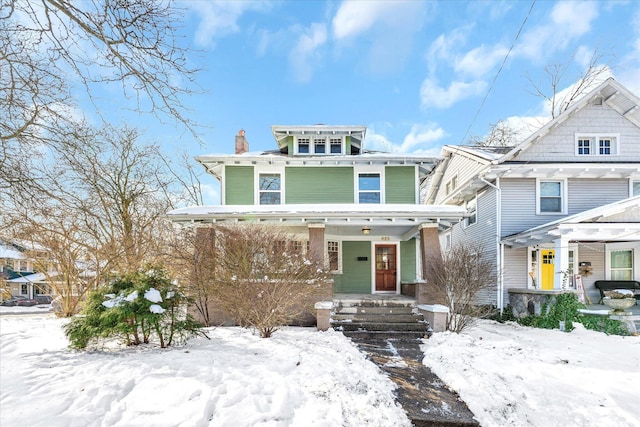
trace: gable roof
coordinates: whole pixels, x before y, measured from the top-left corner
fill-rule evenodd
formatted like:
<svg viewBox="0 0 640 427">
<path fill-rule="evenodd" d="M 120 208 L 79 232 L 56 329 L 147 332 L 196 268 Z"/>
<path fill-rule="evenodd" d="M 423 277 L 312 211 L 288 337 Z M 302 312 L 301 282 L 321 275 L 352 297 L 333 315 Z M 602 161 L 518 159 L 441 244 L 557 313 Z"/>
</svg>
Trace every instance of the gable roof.
<svg viewBox="0 0 640 427">
<path fill-rule="evenodd" d="M 610 107 L 626 118 L 640 128 L 640 99 L 612 77 L 610 77 L 593 90 L 582 97 L 554 119 L 544 125 L 521 143 L 515 146 L 509 151 L 498 159 L 493 161 L 494 164 L 498 164 L 513 160 L 517 157 L 519 153 L 527 149 L 538 140 L 569 118 L 578 111 L 595 101 L 606 103 Z"/>
</svg>

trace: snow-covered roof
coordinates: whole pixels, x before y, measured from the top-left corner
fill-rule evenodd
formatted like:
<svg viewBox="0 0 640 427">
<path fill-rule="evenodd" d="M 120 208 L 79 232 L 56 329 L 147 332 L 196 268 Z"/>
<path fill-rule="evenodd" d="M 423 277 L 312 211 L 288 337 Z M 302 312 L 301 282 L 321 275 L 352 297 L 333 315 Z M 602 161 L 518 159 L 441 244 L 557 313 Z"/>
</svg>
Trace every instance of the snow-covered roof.
<svg viewBox="0 0 640 427">
<path fill-rule="evenodd" d="M 46 281 L 47 276 L 43 273 L 34 273 L 27 275 L 12 279 L 6 282 L 13 283 L 36 283 Z M 54 277 L 59 273 L 49 273 L 49 276 Z"/>
<path fill-rule="evenodd" d="M 25 259 L 26 257 L 23 253 L 14 247 L 9 245 L 1 244 L 0 245 L 0 258 L 3 259 Z"/>
</svg>

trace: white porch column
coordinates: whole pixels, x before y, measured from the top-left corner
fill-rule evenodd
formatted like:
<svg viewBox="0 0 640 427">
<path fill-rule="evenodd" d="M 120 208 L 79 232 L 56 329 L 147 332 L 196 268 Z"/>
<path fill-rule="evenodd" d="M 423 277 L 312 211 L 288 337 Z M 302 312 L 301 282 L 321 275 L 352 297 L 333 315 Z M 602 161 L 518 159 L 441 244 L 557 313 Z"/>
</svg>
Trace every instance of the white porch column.
<svg viewBox="0 0 640 427">
<path fill-rule="evenodd" d="M 553 241 L 554 243 L 554 289 L 563 289 L 563 282 L 569 266 L 569 240 L 561 237 Z M 565 288 L 568 287 L 568 276 L 565 284 Z"/>
</svg>

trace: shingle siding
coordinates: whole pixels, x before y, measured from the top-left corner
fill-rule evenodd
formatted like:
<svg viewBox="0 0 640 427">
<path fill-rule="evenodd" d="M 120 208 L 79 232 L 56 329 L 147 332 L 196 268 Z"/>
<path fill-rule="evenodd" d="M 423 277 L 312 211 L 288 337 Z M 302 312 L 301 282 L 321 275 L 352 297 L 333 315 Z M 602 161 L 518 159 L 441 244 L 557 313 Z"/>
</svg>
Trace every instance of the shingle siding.
<svg viewBox="0 0 640 427">
<path fill-rule="evenodd" d="M 520 161 L 549 162 L 584 162 L 593 161 L 640 162 L 640 129 L 620 114 L 605 104 L 601 106 L 588 105 L 577 114 L 570 117 L 526 150 L 520 153 L 514 160 Z M 575 154 L 575 133 L 590 133 L 599 134 L 614 133 L 620 135 L 619 144 L 619 155 L 613 156 L 579 156 Z"/>
</svg>

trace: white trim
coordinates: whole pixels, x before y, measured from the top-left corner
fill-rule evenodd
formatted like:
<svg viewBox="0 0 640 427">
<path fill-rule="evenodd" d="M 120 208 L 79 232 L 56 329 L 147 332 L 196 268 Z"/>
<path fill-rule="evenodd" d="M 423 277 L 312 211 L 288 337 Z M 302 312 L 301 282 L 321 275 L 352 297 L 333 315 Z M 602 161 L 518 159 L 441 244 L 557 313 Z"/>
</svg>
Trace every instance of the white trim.
<svg viewBox="0 0 640 427">
<path fill-rule="evenodd" d="M 609 243 L 605 244 L 605 278 L 610 281 L 611 277 L 610 255 L 612 251 L 631 250 L 633 258 L 633 263 L 632 280 L 640 280 L 640 242 L 629 242 Z"/>
<path fill-rule="evenodd" d="M 620 155 L 620 133 L 616 133 L 614 132 L 592 133 L 576 132 L 574 138 L 574 143 L 575 155 L 578 157 L 585 157 L 589 158 L 594 157 L 608 158 L 618 156 Z M 601 139 L 606 139 L 608 138 L 612 139 L 611 154 L 600 154 L 600 150 L 599 143 Z M 588 139 L 592 142 L 589 148 L 590 154 L 579 154 L 578 141 L 580 139 Z"/>
<path fill-rule="evenodd" d="M 536 215 L 567 215 L 568 207 L 568 180 L 565 178 L 548 178 L 550 179 L 536 178 Z M 560 189 L 561 193 L 560 195 L 561 201 L 561 212 L 541 212 L 540 207 L 540 184 L 543 182 L 557 182 L 561 183 Z"/>
<path fill-rule="evenodd" d="M 371 293 L 374 294 L 392 294 L 390 293 L 401 294 L 401 289 L 400 281 L 401 275 L 401 256 L 400 241 L 394 241 L 372 240 L 371 243 Z M 395 245 L 396 249 L 396 291 L 376 291 L 376 245 Z"/>
<path fill-rule="evenodd" d="M 359 186 L 359 176 L 362 174 L 379 174 L 380 178 L 380 204 L 370 203 L 362 203 L 362 205 L 380 205 L 385 204 L 385 167 L 382 165 L 355 165 L 354 168 L 354 204 L 361 204 L 359 200 L 360 191 Z"/>
<path fill-rule="evenodd" d="M 280 174 L 280 205 L 285 205 L 285 168 L 280 165 L 255 165 L 254 168 L 254 204 L 260 206 L 260 174 Z M 266 206 L 277 206 L 275 205 L 263 205 Z"/>
</svg>

